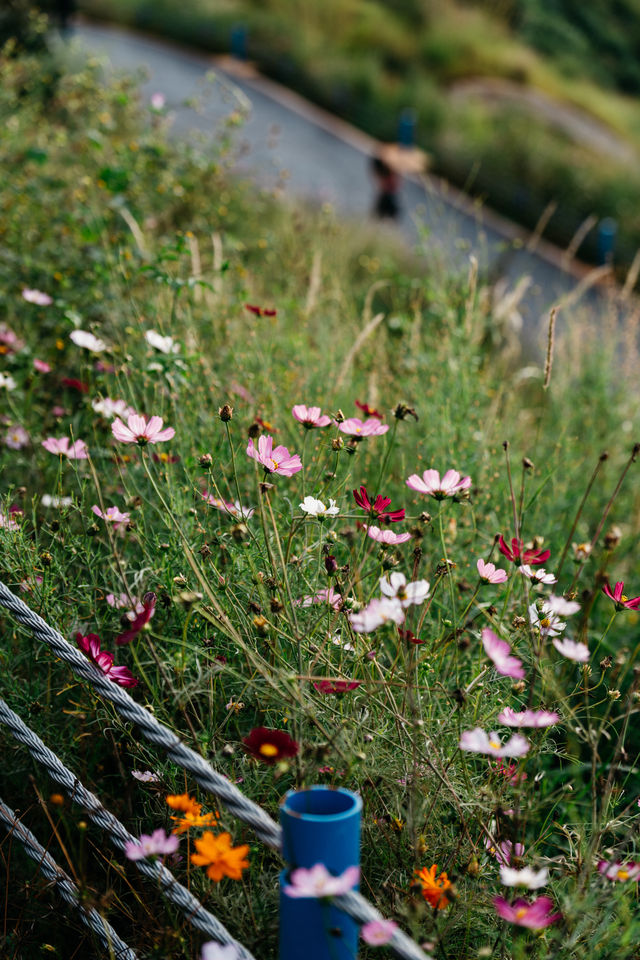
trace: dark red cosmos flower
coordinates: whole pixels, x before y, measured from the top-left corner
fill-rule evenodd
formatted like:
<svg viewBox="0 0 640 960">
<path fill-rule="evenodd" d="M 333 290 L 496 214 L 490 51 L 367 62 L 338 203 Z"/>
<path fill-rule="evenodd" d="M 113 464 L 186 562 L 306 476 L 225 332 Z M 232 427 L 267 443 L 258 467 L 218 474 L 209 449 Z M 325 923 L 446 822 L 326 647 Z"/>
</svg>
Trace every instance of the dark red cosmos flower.
<svg viewBox="0 0 640 960">
<path fill-rule="evenodd" d="M 381 521 L 392 522 L 397 522 L 403 520 L 405 516 L 405 512 L 404 508 L 393 511 L 386 511 L 386 507 L 391 503 L 391 499 L 377 494 L 372 504 L 365 486 L 361 486 L 359 491 L 353 489 L 353 494 L 356 504 L 366 511 L 372 518 L 376 518 Z"/>
<path fill-rule="evenodd" d="M 76 643 L 80 649 L 112 682 L 124 687 L 132 687 L 138 685 L 138 681 L 125 666 L 117 667 L 113 665 L 113 654 L 100 650 L 100 636 L 93 634 L 83 636 L 79 631 L 76 635 Z"/>
<path fill-rule="evenodd" d="M 515 538 L 511 539 L 511 545 L 509 548 L 502 535 L 499 536 L 499 548 L 505 557 L 515 563 L 526 565 L 539 565 L 543 563 L 550 557 L 551 551 L 549 550 L 542 551 L 531 549 L 523 549 L 523 545 L 522 541 Z"/>
<path fill-rule="evenodd" d="M 244 748 L 251 755 L 262 762 L 271 765 L 285 758 L 296 756 L 299 750 L 299 745 L 284 731 L 262 727 L 253 729 L 248 736 L 243 739 Z"/>
<path fill-rule="evenodd" d="M 613 592 L 608 583 L 602 588 L 605 595 L 614 601 L 618 610 L 625 608 L 634 610 L 640 608 L 640 596 L 633 598 L 628 598 L 623 594 L 624 582 L 616 582 Z"/>
<path fill-rule="evenodd" d="M 245 308 L 250 312 L 259 317 L 271 317 L 276 316 L 278 310 L 265 308 L 255 305 L 245 304 Z"/>
<path fill-rule="evenodd" d="M 355 399 L 355 404 L 365 415 L 369 417 L 373 417 L 381 420 L 384 419 L 384 415 L 376 409 L 367 403 L 362 403 Z"/>
<path fill-rule="evenodd" d="M 61 379 L 61 384 L 64 388 L 75 390 L 83 394 L 88 393 L 90 387 L 84 382 L 74 378 L 65 378 L 67 377 Z"/>
<path fill-rule="evenodd" d="M 314 682 L 313 686 L 319 693 L 332 694 L 343 693 L 355 689 L 360 686 L 361 682 L 359 681 L 331 680 L 326 679 L 319 682 Z"/>
<path fill-rule="evenodd" d="M 157 599 L 156 594 L 152 592 L 148 592 L 142 597 L 143 611 L 136 615 L 129 628 L 115 638 L 116 645 L 124 645 L 130 643 L 150 620 L 154 616 Z"/>
<path fill-rule="evenodd" d="M 415 636 L 411 630 L 407 629 L 399 629 L 399 635 L 401 639 L 406 642 L 411 643 L 415 645 L 421 645 L 425 643 L 425 641 Z"/>
</svg>

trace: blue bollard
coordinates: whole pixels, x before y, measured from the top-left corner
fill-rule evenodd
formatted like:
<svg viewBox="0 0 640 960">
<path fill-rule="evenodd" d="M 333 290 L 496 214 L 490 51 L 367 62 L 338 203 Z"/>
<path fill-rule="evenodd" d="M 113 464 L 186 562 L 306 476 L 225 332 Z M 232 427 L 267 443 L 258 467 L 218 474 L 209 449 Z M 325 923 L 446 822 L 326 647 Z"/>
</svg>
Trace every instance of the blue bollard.
<svg viewBox="0 0 640 960">
<path fill-rule="evenodd" d="M 332 875 L 341 875 L 348 867 L 360 865 L 360 830 L 362 803 L 360 796 L 345 789 L 315 786 L 299 791 L 288 791 L 280 807 L 280 820 L 283 831 L 283 855 L 290 868 L 280 874 L 280 960 L 357 960 L 359 925 L 335 906 L 315 898 L 291 898 L 282 891 L 289 881 L 290 871 L 299 867 L 310 868 L 321 862 Z"/>
<path fill-rule="evenodd" d="M 400 115 L 398 130 L 398 141 L 401 147 L 410 148 L 414 146 L 416 125 L 417 121 L 417 113 L 415 109 L 411 108 L 405 108 Z"/>
<path fill-rule="evenodd" d="M 240 23 L 233 26 L 231 32 L 231 53 L 234 58 L 242 61 L 246 61 L 248 56 L 248 31 L 245 24 Z"/>
<path fill-rule="evenodd" d="M 599 224 L 597 236 L 597 248 L 598 264 L 603 265 L 610 263 L 613 259 L 617 229 L 617 223 L 612 217 L 606 217 Z"/>
</svg>

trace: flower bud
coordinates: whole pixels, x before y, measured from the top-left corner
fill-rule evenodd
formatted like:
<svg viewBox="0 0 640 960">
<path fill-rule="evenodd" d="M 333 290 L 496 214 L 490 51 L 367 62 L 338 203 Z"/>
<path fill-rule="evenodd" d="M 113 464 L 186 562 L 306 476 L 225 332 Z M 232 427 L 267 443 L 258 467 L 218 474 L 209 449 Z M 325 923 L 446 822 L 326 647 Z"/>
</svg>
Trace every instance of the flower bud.
<svg viewBox="0 0 640 960">
<path fill-rule="evenodd" d="M 404 403 L 399 403 L 394 412 L 394 418 L 401 420 L 405 420 L 408 416 L 412 416 L 417 421 L 419 420 L 416 410 Z"/>
<path fill-rule="evenodd" d="M 233 407 L 226 403 L 219 408 L 219 416 L 222 422 L 228 422 L 232 419 L 233 413 Z"/>
<path fill-rule="evenodd" d="M 622 532 L 619 526 L 613 525 L 607 532 L 604 539 L 605 549 L 611 551 L 617 547 L 622 537 Z"/>
<path fill-rule="evenodd" d="M 207 468 L 211 466 L 213 462 L 213 456 L 209 453 L 205 453 L 198 458 L 198 462 L 201 467 Z"/>
<path fill-rule="evenodd" d="M 336 451 L 336 452 L 342 449 L 344 445 L 343 438 L 338 436 L 332 439 L 331 444 L 332 450 Z"/>
</svg>

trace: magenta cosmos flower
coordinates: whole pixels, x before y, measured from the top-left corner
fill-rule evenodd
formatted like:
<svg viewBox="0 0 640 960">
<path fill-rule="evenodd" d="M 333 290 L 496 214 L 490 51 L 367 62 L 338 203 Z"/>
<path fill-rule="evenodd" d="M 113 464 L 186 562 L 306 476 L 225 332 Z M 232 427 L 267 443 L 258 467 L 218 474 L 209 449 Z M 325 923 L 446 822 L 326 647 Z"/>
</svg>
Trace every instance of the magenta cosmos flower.
<svg viewBox="0 0 640 960">
<path fill-rule="evenodd" d="M 522 757 L 528 752 L 530 745 L 526 738 L 518 734 L 513 734 L 507 742 L 503 745 L 497 733 L 493 732 L 488 734 L 479 727 L 472 730 L 463 732 L 459 744 L 460 749 L 467 751 L 487 754 L 499 757 Z"/>
<path fill-rule="evenodd" d="M 128 524 L 130 521 L 130 514 L 122 512 L 115 506 L 108 507 L 104 513 L 98 505 L 93 505 L 91 509 L 96 516 L 108 522 L 114 523 L 115 529 L 119 530 L 121 526 Z"/>
<path fill-rule="evenodd" d="M 500 551 L 511 561 L 518 564 L 533 565 L 539 565 L 545 562 L 550 556 L 550 550 L 543 551 L 531 549 L 524 549 L 522 540 L 515 538 L 511 539 L 511 546 L 507 545 L 502 535 L 500 535 L 498 543 Z"/>
<path fill-rule="evenodd" d="M 371 946 L 383 946 L 390 942 L 398 928 L 396 923 L 390 920 L 383 919 L 367 922 L 361 928 L 360 933 L 364 942 Z"/>
<path fill-rule="evenodd" d="M 504 676 L 519 679 L 524 679 L 525 673 L 522 662 L 517 658 L 511 655 L 511 647 L 507 642 L 502 640 L 489 628 L 482 629 L 482 642 L 486 653 L 492 661 L 497 672 Z"/>
<path fill-rule="evenodd" d="M 485 562 L 481 557 L 477 561 L 477 568 L 479 576 L 485 583 L 494 584 L 498 584 L 506 582 L 508 578 L 507 571 L 497 568 L 492 562 Z"/>
<path fill-rule="evenodd" d="M 361 486 L 359 490 L 353 490 L 353 496 L 356 504 L 368 513 L 372 518 L 376 518 L 381 521 L 392 522 L 397 522 L 403 520 L 405 516 L 405 512 L 404 507 L 398 510 L 386 511 L 391 502 L 390 498 L 377 494 L 374 499 L 370 499 L 369 495 L 365 486 Z"/>
<path fill-rule="evenodd" d="M 395 546 L 406 542 L 411 539 L 411 534 L 407 532 L 402 534 L 397 534 L 389 530 L 382 530 L 374 525 L 366 527 L 368 536 L 376 541 L 389 546 Z"/>
<path fill-rule="evenodd" d="M 602 588 L 605 595 L 611 599 L 615 604 L 617 610 L 625 609 L 638 609 L 640 606 L 640 596 L 633 598 L 628 598 L 623 594 L 624 582 L 616 582 L 613 592 L 608 583 Z"/>
<path fill-rule="evenodd" d="M 626 863 L 614 862 L 602 861 L 598 862 L 598 872 L 608 879 L 613 882 L 633 882 L 640 879 L 640 864 L 630 861 Z"/>
<path fill-rule="evenodd" d="M 324 864 L 319 863 L 309 869 L 299 868 L 293 871 L 290 876 L 290 883 L 284 887 L 284 893 L 290 897 L 299 898 L 323 898 L 335 896 L 348 892 L 358 883 L 360 871 L 358 866 L 348 867 L 341 875 L 336 877 L 330 874 Z"/>
<path fill-rule="evenodd" d="M 136 414 L 130 414 L 127 419 L 127 426 L 117 417 L 111 425 L 112 433 L 115 439 L 125 443 L 135 443 L 141 446 L 145 446 L 149 443 L 154 444 L 172 439 L 175 435 L 175 429 L 169 426 L 163 430 L 163 419 L 158 416 L 153 416 L 147 421 L 144 416 Z"/>
<path fill-rule="evenodd" d="M 124 645 L 130 643 L 154 616 L 157 599 L 156 594 L 152 592 L 147 592 L 142 599 L 142 609 L 131 621 L 131 627 L 116 637 L 115 641 L 116 645 Z"/>
<path fill-rule="evenodd" d="M 61 456 L 65 456 L 69 459 L 88 459 L 88 449 L 84 441 L 78 440 L 72 443 L 68 437 L 64 437 L 59 439 L 51 437 L 42 442 L 42 445 L 47 451 Z"/>
<path fill-rule="evenodd" d="M 528 709 L 518 713 L 508 706 L 498 715 L 497 719 L 501 723 L 511 727 L 521 727 L 544 728 L 553 725 L 559 721 L 560 717 L 558 713 L 549 711 L 541 710 L 535 711 Z"/>
<path fill-rule="evenodd" d="M 319 428 L 328 426 L 331 422 L 331 418 L 326 415 L 321 415 L 321 407 L 308 407 L 299 403 L 292 408 L 292 416 L 306 427 L 305 428 L 310 429 L 315 427 Z"/>
<path fill-rule="evenodd" d="M 142 834 L 138 841 L 128 841 L 125 845 L 124 851 L 127 858 L 134 861 L 158 855 L 162 856 L 172 854 L 177 851 L 179 844 L 179 837 L 174 835 L 167 836 L 163 828 L 155 830 L 151 835 Z"/>
<path fill-rule="evenodd" d="M 319 692 L 325 694 L 341 694 L 356 689 L 361 685 L 361 681 L 333 680 L 325 679 L 321 681 L 313 683 L 314 688 Z"/>
<path fill-rule="evenodd" d="M 124 687 L 135 687 L 139 682 L 126 667 L 122 666 L 117 667 L 113 665 L 114 655 L 100 649 L 100 639 L 98 635 L 92 634 L 83 636 L 79 631 L 76 635 L 76 643 L 82 651 L 112 682 Z"/>
<path fill-rule="evenodd" d="M 530 903 L 524 900 L 519 899 L 510 905 L 504 898 L 497 896 L 493 901 L 496 911 L 501 918 L 517 925 L 535 930 L 542 929 L 558 921 L 561 917 L 560 913 L 552 914 L 553 902 L 550 897 L 542 896 Z"/>
<path fill-rule="evenodd" d="M 414 491 L 431 496 L 438 500 L 442 500 L 448 497 L 452 497 L 461 492 L 471 487 L 471 476 L 462 476 L 456 470 L 450 469 L 441 478 L 439 472 L 434 469 L 429 469 L 423 472 L 422 479 L 416 474 L 410 476 L 406 482 L 407 486 Z"/>
<path fill-rule="evenodd" d="M 266 471 L 288 477 L 302 470 L 302 463 L 299 455 L 291 455 L 286 447 L 279 445 L 273 449 L 273 437 L 263 434 L 258 440 L 257 450 L 250 437 L 246 452 L 248 456 L 254 459 L 264 467 Z"/>
<path fill-rule="evenodd" d="M 363 421 L 357 418 L 348 418 L 338 424 L 339 430 L 350 437 L 363 438 L 383 435 L 389 430 L 389 426 L 380 422 L 376 417 L 370 417 Z"/>
</svg>

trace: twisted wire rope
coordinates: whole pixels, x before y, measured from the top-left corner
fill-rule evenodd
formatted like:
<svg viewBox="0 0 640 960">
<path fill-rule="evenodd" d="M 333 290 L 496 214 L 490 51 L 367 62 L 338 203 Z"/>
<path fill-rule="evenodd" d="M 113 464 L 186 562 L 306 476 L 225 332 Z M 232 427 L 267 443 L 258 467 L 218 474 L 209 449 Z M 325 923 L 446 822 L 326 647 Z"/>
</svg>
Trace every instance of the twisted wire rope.
<svg viewBox="0 0 640 960">
<path fill-rule="evenodd" d="M 74 882 L 41 845 L 35 836 L 19 819 L 14 812 L 0 800 L 0 819 L 9 833 L 19 840 L 28 856 L 37 863 L 39 870 L 55 887 L 62 898 L 77 909 L 83 922 L 95 933 L 103 945 L 116 960 L 138 960 L 137 955 L 127 944 L 122 941 L 108 921 L 100 915 L 96 909 L 82 904 L 78 888 Z"/>
<path fill-rule="evenodd" d="M 85 788 L 81 782 L 4 701 L 0 698 L 0 722 L 6 725 L 15 739 L 27 747 L 32 757 L 45 768 L 52 778 L 65 789 L 72 801 L 82 807 L 92 821 L 108 832 L 112 844 L 120 850 L 124 850 L 126 844 L 137 839 L 131 835 L 117 818 L 107 810 L 96 796 Z M 221 922 L 204 907 L 195 896 L 176 879 L 169 869 L 160 862 L 143 859 L 133 862 L 140 872 L 160 885 L 163 895 L 181 910 L 192 925 L 220 943 L 234 945 L 241 960 L 254 960 L 253 955 L 241 944 L 234 939 Z"/>
<path fill-rule="evenodd" d="M 9 611 L 16 620 L 31 630 L 36 637 L 48 645 L 60 659 L 70 664 L 76 674 L 88 682 L 104 697 L 112 703 L 120 715 L 130 722 L 137 725 L 148 740 L 163 749 L 173 761 L 189 772 L 199 784 L 218 798 L 232 814 L 252 827 L 259 838 L 273 850 L 281 851 L 282 829 L 261 807 L 250 800 L 225 777 L 213 769 L 203 757 L 187 746 L 170 730 L 158 721 L 148 710 L 136 703 L 126 690 L 112 682 L 56 630 L 51 627 L 0 581 L 0 605 Z M 382 914 L 356 890 L 335 898 L 335 904 L 360 924 L 383 919 Z M 396 929 L 388 945 L 403 960 L 430 960 L 417 944 L 401 930 Z"/>
</svg>

